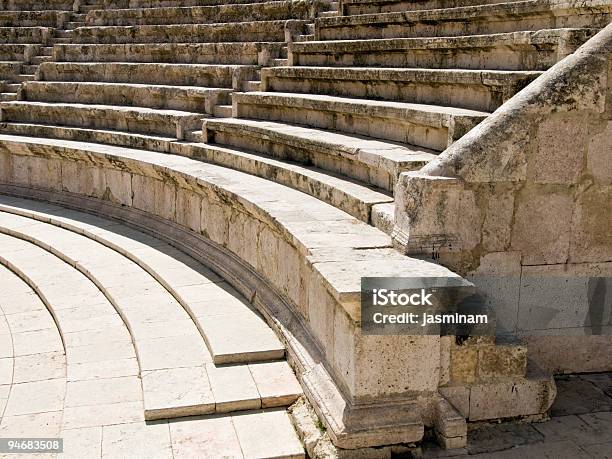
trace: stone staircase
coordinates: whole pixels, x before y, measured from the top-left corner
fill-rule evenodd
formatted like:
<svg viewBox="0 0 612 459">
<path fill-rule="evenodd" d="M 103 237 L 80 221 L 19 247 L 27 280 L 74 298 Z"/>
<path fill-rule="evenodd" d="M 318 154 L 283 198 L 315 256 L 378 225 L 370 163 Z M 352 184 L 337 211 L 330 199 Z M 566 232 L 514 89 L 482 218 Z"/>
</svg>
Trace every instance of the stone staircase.
<svg viewBox="0 0 612 459">
<path fill-rule="evenodd" d="M 243 446 L 246 458 L 258 450 L 268 458 L 284 452 L 292 457 L 303 457 L 302 448 L 286 414 L 276 409 L 291 404 L 303 393 L 291 369 L 283 359 L 285 349 L 268 326 L 228 284 L 189 256 L 161 241 L 117 223 L 56 206 L 3 197 L 0 201 L 0 275 L 3 287 L 0 300 L 12 337 L 15 369 L 12 380 L 1 382 L 10 386 L 4 416 L 0 416 L 0 432 L 7 434 L 21 428 L 19 415 L 52 411 L 60 414 L 45 427 L 59 437 L 67 429 L 104 428 L 116 423 L 134 427 L 136 422 L 152 442 L 159 443 L 158 432 L 143 421 L 170 420 L 186 416 L 215 414 L 235 423 L 239 439 L 226 447 Z M 248 437 L 260 422 L 282 435 L 275 446 Z M 185 455 L 215 454 L 219 452 L 188 443 L 175 445 Z M 99 446 L 94 440 L 82 446 L 84 457 L 92 457 Z M 232 417 L 233 411 L 262 410 L 258 416 Z M 23 401 L 25 393 L 36 386 L 42 398 Z M 24 351 L 21 334 L 30 332 L 31 350 Z M 65 444 L 67 454 L 76 454 L 76 444 Z M 36 363 L 38 371 L 26 371 Z M 26 433 L 37 434 L 35 426 Z M 137 448 L 129 454 L 142 454 Z M 32 336 L 44 332 L 51 336 Z M 191 422 L 182 420 L 183 428 Z"/>
</svg>

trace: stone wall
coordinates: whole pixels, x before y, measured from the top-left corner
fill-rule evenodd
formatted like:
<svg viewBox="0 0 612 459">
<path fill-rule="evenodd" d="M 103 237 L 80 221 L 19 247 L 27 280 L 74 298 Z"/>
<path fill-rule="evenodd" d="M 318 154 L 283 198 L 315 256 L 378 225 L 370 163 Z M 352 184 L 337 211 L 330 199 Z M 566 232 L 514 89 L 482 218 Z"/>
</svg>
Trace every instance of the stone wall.
<svg viewBox="0 0 612 459">
<path fill-rule="evenodd" d="M 607 83 L 612 76 L 612 25 L 608 25 L 575 53 L 565 58 L 505 104 L 484 122 L 450 147 L 434 161 L 419 171 L 402 174 L 396 188 L 396 222 L 394 232 L 395 243 L 411 254 L 432 254 L 447 266 L 463 275 L 471 276 L 489 297 L 498 314 L 498 322 L 505 331 L 523 336 L 533 343 L 529 353 L 540 365 L 555 371 L 594 371 L 612 369 L 612 339 L 606 336 L 583 336 L 610 334 L 610 281 L 605 279 L 612 271 L 612 87 Z M 594 299 L 603 300 L 604 308 L 594 308 Z M 571 345 L 575 353 L 562 352 Z"/>
</svg>

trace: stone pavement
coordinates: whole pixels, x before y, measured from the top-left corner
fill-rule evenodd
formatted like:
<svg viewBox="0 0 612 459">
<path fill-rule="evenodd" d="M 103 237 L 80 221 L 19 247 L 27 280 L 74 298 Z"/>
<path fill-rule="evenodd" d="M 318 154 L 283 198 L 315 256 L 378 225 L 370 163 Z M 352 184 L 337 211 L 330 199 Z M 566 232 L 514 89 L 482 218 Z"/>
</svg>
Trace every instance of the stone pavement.
<svg viewBox="0 0 612 459">
<path fill-rule="evenodd" d="M 434 446 L 423 448 L 423 458 L 444 457 L 490 459 L 591 459 L 612 459 L 612 373 L 591 374 L 562 376 L 557 377 L 558 396 L 551 410 L 551 420 L 539 423 L 508 424 L 473 426 L 468 435 L 468 445 L 466 449 L 454 452 L 442 451 Z"/>
</svg>

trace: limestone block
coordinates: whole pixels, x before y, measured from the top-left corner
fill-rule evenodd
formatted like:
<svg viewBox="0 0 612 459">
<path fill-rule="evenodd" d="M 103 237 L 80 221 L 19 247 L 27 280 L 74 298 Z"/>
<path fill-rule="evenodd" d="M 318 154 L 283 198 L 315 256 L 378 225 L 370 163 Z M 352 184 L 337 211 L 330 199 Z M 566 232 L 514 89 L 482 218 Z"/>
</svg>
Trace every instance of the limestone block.
<svg viewBox="0 0 612 459">
<path fill-rule="evenodd" d="M 595 134 L 590 137 L 589 141 L 587 159 L 587 172 L 591 175 L 602 185 L 607 185 L 612 184 L 612 162 L 610 159 L 610 151 L 612 151 L 612 121 L 608 121 L 602 131 Z"/>
<path fill-rule="evenodd" d="M 185 188 L 177 188 L 176 199 L 176 222 L 190 229 L 199 233 L 201 229 L 201 199 L 198 194 Z"/>
<path fill-rule="evenodd" d="M 478 350 L 478 377 L 480 381 L 495 380 L 504 379 L 510 377 L 521 377 L 525 375 L 527 364 L 527 348 L 523 346 L 511 345 L 493 345 L 489 346 L 480 346 Z"/>
<path fill-rule="evenodd" d="M 106 187 L 103 198 L 121 205 L 131 206 L 132 202 L 131 174 L 127 172 L 110 169 L 104 169 L 105 183 Z"/>
<path fill-rule="evenodd" d="M 546 119 L 539 125 L 537 135 L 538 148 L 532 165 L 533 175 L 535 183 L 556 184 L 572 184 L 578 181 L 585 165 L 584 161 L 587 144 L 587 115 L 580 113 L 562 116 L 554 115 Z"/>
<path fill-rule="evenodd" d="M 463 346 L 451 345 L 451 355 L 450 378 L 453 383 L 461 383 L 470 384 L 476 381 L 478 376 L 478 347 L 465 345 Z"/>
<path fill-rule="evenodd" d="M 576 201 L 571 224 L 570 262 L 604 262 L 612 259 L 612 220 L 612 185 L 600 187 L 592 187 L 579 194 Z"/>
<path fill-rule="evenodd" d="M 539 193 L 534 195 L 527 192 L 521 194 L 516 205 L 515 223 L 513 227 L 511 249 L 523 252 L 523 264 L 564 263 L 568 258 L 568 254 L 570 239 L 570 230 L 568 226 L 560 223 L 571 221 L 573 203 L 571 197 L 564 193 Z"/>
<path fill-rule="evenodd" d="M 308 282 L 308 317 L 314 337 L 317 339 L 320 349 L 326 356 L 330 357 L 334 355 L 334 333 L 335 325 L 334 321 L 335 315 L 335 309 L 339 307 L 335 300 L 323 286 L 317 282 Z"/>
<path fill-rule="evenodd" d="M 229 223 L 230 228 L 228 244 L 228 248 L 253 267 L 257 267 L 257 240 L 261 224 L 251 216 L 234 208 Z"/>
<path fill-rule="evenodd" d="M 229 225 L 231 209 L 214 199 L 204 195 L 201 202 L 201 227 L 202 233 L 215 242 L 223 246 L 227 246 L 229 242 Z"/>
</svg>

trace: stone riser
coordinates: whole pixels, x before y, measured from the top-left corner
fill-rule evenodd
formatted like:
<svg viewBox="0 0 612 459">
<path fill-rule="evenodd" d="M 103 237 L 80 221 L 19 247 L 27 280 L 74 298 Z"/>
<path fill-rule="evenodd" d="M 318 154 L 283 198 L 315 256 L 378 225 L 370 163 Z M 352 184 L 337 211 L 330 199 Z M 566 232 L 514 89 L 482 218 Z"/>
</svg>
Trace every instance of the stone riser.
<svg viewBox="0 0 612 459">
<path fill-rule="evenodd" d="M 400 77 L 396 79 L 386 79 L 374 76 L 368 79 L 366 70 L 363 78 L 344 77 L 339 71 L 336 79 L 330 72 L 317 76 L 298 75 L 292 76 L 276 75 L 271 71 L 263 71 L 261 91 L 272 91 L 311 94 L 323 94 L 339 96 L 441 105 L 492 112 L 536 77 L 538 72 L 520 79 L 512 80 L 505 84 L 489 80 L 487 85 L 481 81 L 472 83 L 461 81 L 443 83 L 432 78 L 428 81 L 427 76 L 411 79 L 407 76 L 405 81 L 401 81 Z M 487 76 L 482 75 L 486 82 Z"/>
<path fill-rule="evenodd" d="M 3 10 L 16 11 L 32 11 L 55 10 L 71 11 L 75 0 L 4 0 L 0 4 Z"/>
<path fill-rule="evenodd" d="M 20 74 L 22 66 L 22 62 L 0 62 L 0 71 L 1 79 L 4 80 L 9 79 L 14 80 L 15 77 Z"/>
<path fill-rule="evenodd" d="M 180 112 L 173 114 L 144 109 L 124 109 L 107 107 L 80 105 L 64 105 L 10 102 L 2 105 L 2 120 L 20 122 L 44 122 L 51 124 L 99 129 L 107 129 L 137 133 L 166 135 L 182 138 L 187 131 L 196 129 L 200 126 L 205 115 L 191 114 Z"/>
<path fill-rule="evenodd" d="M 5 134 L 9 134 L 32 137 L 51 138 L 76 141 L 97 143 L 120 146 L 137 149 L 164 152 L 170 151 L 170 142 L 175 141 L 176 137 L 164 137 L 123 132 L 82 128 L 46 125 L 26 123 L 0 123 L 0 131 Z"/>
<path fill-rule="evenodd" d="M 115 10 L 96 10 L 88 13 L 86 20 L 88 26 L 124 26 L 147 25 L 194 24 L 242 22 L 293 19 L 314 19 L 322 4 L 318 3 L 312 4 L 303 0 L 287 0 L 281 1 L 240 5 L 224 5 L 208 7 L 193 7 L 149 9 Z"/>
<path fill-rule="evenodd" d="M 436 0 L 396 1 L 380 0 L 382 1 L 354 2 L 341 2 L 341 15 L 373 14 L 391 12 L 397 12 L 459 7 L 477 5 L 500 3 L 501 0 Z"/>
<path fill-rule="evenodd" d="M 252 23 L 197 24 L 193 25 L 142 26 L 128 27 L 115 26 L 105 27 L 87 27 L 75 29 L 72 36 L 72 43 L 93 44 L 146 43 L 185 43 L 244 42 L 281 42 L 285 40 L 284 21 L 265 21 Z"/>
<path fill-rule="evenodd" d="M 210 6 L 227 4 L 227 0 L 105 0 L 105 7 L 109 9 L 148 8 L 184 7 L 201 6 Z M 241 4 L 258 3 L 262 0 L 232 0 L 231 4 Z"/>
<path fill-rule="evenodd" d="M 144 64 L 122 63 L 95 63 L 91 64 L 79 63 L 43 63 L 39 69 L 39 80 L 51 81 L 100 82 L 173 85 L 192 86 L 199 86 L 219 88 L 228 88 L 237 87 L 239 81 L 257 79 L 257 68 L 248 66 L 181 64 Z"/>
<path fill-rule="evenodd" d="M 2 27 L 0 30 L 0 43 L 7 44 L 47 44 L 53 35 L 53 29 L 42 27 Z"/>
<path fill-rule="evenodd" d="M 247 93 L 234 95 L 235 117 L 275 121 L 305 125 L 313 127 L 363 135 L 375 138 L 410 144 L 441 151 L 468 131 L 480 121 L 483 117 L 467 118 L 434 114 L 418 110 L 405 112 L 400 109 L 392 109 L 388 110 L 383 107 L 354 107 L 350 104 L 346 106 L 340 105 L 328 108 L 303 106 L 290 106 L 280 101 L 275 101 L 270 98 L 263 100 L 256 100 Z"/>
<path fill-rule="evenodd" d="M 270 59 L 278 58 L 286 56 L 285 43 L 217 43 L 191 44 L 177 43 L 175 44 L 150 44 L 100 45 L 55 45 L 54 50 L 54 60 L 69 62 L 122 62 L 165 63 L 209 64 L 266 65 Z"/>
<path fill-rule="evenodd" d="M 316 40 L 340 40 L 429 37 L 444 36 L 458 36 L 506 33 L 518 31 L 568 28 L 605 27 L 612 17 L 611 12 L 605 12 L 590 14 L 555 16 L 551 14 L 549 9 L 538 14 L 504 18 L 504 16 L 492 18 L 488 14 L 478 18 L 460 17 L 454 20 L 438 21 L 424 19 L 420 21 L 410 21 L 403 17 L 397 22 L 386 22 L 382 17 L 380 21 L 369 24 L 349 23 L 342 25 L 329 24 L 321 20 L 316 22 Z"/>
<path fill-rule="evenodd" d="M 130 105 L 143 107 L 201 112 L 212 114 L 214 105 L 229 103 L 231 90 L 226 90 L 192 87 L 183 87 L 102 83 L 31 82 L 24 84 L 22 91 L 22 99 L 26 100 L 46 102 L 57 102 L 91 104 L 120 105 Z"/>
<path fill-rule="evenodd" d="M 39 45 L 9 45 L 3 44 L 5 45 L 0 45 L 0 60 L 5 61 L 25 61 L 26 53 L 33 54 L 37 53 L 35 51 L 39 49 Z"/>
</svg>

